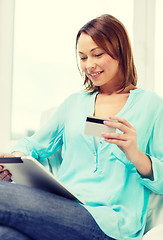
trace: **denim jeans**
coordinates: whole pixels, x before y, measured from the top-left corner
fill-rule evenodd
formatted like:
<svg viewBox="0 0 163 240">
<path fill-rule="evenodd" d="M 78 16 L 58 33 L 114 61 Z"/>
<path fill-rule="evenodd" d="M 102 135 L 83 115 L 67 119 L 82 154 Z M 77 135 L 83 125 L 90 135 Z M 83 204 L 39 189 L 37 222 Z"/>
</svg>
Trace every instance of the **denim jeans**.
<svg viewBox="0 0 163 240">
<path fill-rule="evenodd" d="M 113 239 L 104 234 L 99 227 L 93 218 L 85 208 L 78 203 L 60 196 L 37 189 L 24 186 L 2 181 L 0 181 L 0 239 L 7 240 L 26 240 L 30 239 L 37 240 L 110 240 Z"/>
<path fill-rule="evenodd" d="M 5 226 L 1 225 L 0 228 L 0 239 L 3 240 L 28 240 L 32 239 L 30 238 L 24 234 L 19 231 L 16 230 L 10 227 Z"/>
</svg>

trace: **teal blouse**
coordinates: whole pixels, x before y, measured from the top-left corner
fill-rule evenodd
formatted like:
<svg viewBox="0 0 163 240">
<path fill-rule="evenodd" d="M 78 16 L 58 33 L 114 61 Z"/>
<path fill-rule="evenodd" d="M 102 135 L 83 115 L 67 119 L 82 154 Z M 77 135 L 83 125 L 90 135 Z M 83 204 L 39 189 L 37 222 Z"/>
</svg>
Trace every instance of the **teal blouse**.
<svg viewBox="0 0 163 240">
<path fill-rule="evenodd" d="M 95 137 L 84 135 L 84 130 L 86 117 L 94 114 L 95 101 L 97 93 L 91 94 L 83 92 L 73 94 L 64 101 L 53 116 L 43 128 L 37 132 L 31 137 L 25 138 L 19 141 L 12 151 L 19 151 L 32 156 L 39 161 L 50 156 L 61 147 L 63 160 L 58 173 L 56 177 L 87 204 L 85 206 L 92 215 L 102 230 L 108 235 L 119 240 L 141 240 L 145 225 L 150 190 L 163 195 L 163 99 L 153 92 L 141 89 L 131 90 L 128 100 L 125 105 L 117 115 L 124 118 L 136 128 L 138 145 L 139 149 L 151 158 L 154 177 L 153 181 L 141 176 L 137 171 L 134 165 L 127 159 L 125 155 L 116 145 L 107 143 L 100 137 L 97 147 L 93 138 Z"/>
</svg>

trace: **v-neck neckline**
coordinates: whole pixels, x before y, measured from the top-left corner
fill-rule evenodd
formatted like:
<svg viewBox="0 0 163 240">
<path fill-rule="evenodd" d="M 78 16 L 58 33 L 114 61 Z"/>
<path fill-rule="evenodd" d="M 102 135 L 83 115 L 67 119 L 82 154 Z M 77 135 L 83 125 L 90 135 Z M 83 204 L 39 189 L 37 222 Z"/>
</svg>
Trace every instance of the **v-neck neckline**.
<svg viewBox="0 0 163 240">
<path fill-rule="evenodd" d="M 126 110 L 126 108 L 127 110 L 132 101 L 135 95 L 136 94 L 141 91 L 143 91 L 143 89 L 139 88 L 131 90 L 130 91 L 130 92 L 127 100 L 123 107 L 121 109 L 116 115 L 116 116 L 121 117 Z M 95 108 L 96 100 L 98 93 L 99 92 L 95 92 L 92 96 L 91 100 L 93 100 L 92 103 L 91 105 L 90 103 L 90 107 L 89 110 L 90 116 L 94 116 Z"/>
</svg>

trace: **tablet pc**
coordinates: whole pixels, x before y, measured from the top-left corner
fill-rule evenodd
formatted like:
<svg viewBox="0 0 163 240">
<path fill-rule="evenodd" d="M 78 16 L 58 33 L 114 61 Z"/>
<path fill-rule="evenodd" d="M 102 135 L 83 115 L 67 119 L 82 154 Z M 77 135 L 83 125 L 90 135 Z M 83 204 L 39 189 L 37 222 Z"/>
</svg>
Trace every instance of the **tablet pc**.
<svg viewBox="0 0 163 240">
<path fill-rule="evenodd" d="M 32 187 L 41 188 L 39 189 L 45 190 L 49 192 L 54 193 L 67 198 L 78 201 L 83 204 L 85 203 L 80 199 L 66 187 L 55 177 L 49 172 L 48 172 L 44 166 L 40 164 L 37 160 L 30 156 L 23 156 L 21 157 L 1 158 L 0 159 L 0 165 L 4 165 L 4 169 L 8 169 L 12 175 L 12 179 L 15 183 L 24 185 Z"/>
</svg>

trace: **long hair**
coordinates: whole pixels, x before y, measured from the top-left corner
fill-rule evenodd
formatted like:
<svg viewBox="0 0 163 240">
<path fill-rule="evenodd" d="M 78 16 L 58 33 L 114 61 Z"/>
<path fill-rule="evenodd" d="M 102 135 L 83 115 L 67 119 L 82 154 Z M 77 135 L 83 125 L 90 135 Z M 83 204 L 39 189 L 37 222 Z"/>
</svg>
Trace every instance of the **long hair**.
<svg viewBox="0 0 163 240">
<path fill-rule="evenodd" d="M 124 80 L 120 85 L 120 89 L 123 89 L 131 83 L 135 86 L 137 85 L 137 74 L 134 62 L 131 46 L 130 40 L 128 36 L 128 34 L 124 26 L 119 20 L 112 16 L 107 14 L 105 14 L 90 21 L 81 28 L 78 33 L 76 39 L 76 54 L 77 56 L 77 51 L 78 41 L 82 33 L 88 34 L 99 47 L 103 49 L 108 54 L 113 58 L 119 61 L 124 76 Z M 84 80 L 85 89 L 91 93 L 93 93 L 99 90 L 99 87 L 93 85 L 93 84 L 89 78 L 85 75 Z M 108 49 L 108 42 L 111 47 L 112 51 Z M 80 69 L 79 66 L 78 64 L 78 68 Z"/>
</svg>

